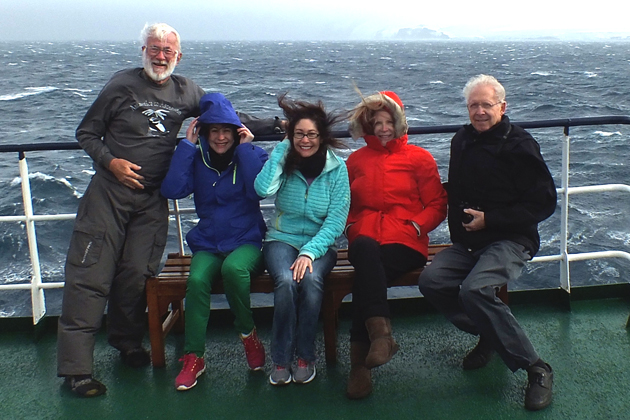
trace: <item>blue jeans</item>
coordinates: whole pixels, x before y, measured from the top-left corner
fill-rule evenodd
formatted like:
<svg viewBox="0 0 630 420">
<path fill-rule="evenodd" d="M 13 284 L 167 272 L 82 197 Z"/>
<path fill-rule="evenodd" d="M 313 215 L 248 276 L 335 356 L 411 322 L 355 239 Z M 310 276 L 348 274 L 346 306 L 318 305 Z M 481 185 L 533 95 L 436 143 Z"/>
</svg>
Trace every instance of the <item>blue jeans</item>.
<svg viewBox="0 0 630 420">
<path fill-rule="evenodd" d="M 315 341 L 316 331 L 323 295 L 324 278 L 332 269 L 336 263 L 337 255 L 335 250 L 329 249 L 325 255 L 313 262 L 313 274 L 307 269 L 303 279 L 299 283 L 293 280 L 293 274 L 290 267 L 298 256 L 298 250 L 288 244 L 278 241 L 266 242 L 263 248 L 263 254 L 268 271 L 274 280 L 274 314 L 272 332 L 271 354 L 273 363 L 282 366 L 290 366 L 295 356 L 311 363 L 316 361 L 315 350 Z"/>
</svg>

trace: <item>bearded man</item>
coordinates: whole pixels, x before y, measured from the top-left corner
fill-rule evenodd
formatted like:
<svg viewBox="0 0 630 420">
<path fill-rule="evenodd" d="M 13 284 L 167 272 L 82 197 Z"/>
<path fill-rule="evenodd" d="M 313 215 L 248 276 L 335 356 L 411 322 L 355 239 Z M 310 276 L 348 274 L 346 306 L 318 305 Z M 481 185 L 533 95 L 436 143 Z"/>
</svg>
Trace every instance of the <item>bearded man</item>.
<svg viewBox="0 0 630 420">
<path fill-rule="evenodd" d="M 133 367 L 147 366 L 150 362 L 149 354 L 142 346 L 145 329 L 146 308 L 145 285 L 146 279 L 156 274 L 166 242 L 168 226 L 168 202 L 160 193 L 160 185 L 167 172 L 177 140 L 177 135 L 184 120 L 199 115 L 199 101 L 205 92 L 188 78 L 171 74 L 182 57 L 179 33 L 169 25 L 159 23 L 144 27 L 142 34 L 143 68 L 126 69 L 116 73 L 104 87 L 77 128 L 76 137 L 80 145 L 94 161 L 95 174 L 80 202 L 65 266 L 65 283 L 62 308 L 58 329 L 58 374 L 74 392 L 83 397 L 92 397 L 104 394 L 107 387 L 92 377 L 95 336 L 100 327 L 107 304 L 107 334 L 109 343 L 119 351 L 124 364 Z M 273 133 L 277 119 L 261 120 L 255 118 L 247 123 L 251 131 L 261 134 Z"/>
</svg>

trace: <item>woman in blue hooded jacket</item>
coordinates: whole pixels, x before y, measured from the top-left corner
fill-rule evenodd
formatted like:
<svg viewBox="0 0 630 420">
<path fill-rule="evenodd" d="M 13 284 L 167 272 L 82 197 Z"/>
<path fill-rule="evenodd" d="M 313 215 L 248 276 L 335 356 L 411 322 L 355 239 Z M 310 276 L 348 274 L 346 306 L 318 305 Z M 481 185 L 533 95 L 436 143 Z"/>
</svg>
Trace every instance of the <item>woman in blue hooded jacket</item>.
<svg viewBox="0 0 630 420">
<path fill-rule="evenodd" d="M 342 146 L 341 142 L 332 137 L 331 128 L 341 117 L 326 113 L 322 103 L 314 104 L 286 101 L 282 95 L 278 102 L 288 120 L 287 129 L 287 138 L 277 145 L 255 181 L 255 189 L 262 198 L 275 194 L 276 213 L 267 233 L 263 252 L 268 272 L 274 280 L 274 313 L 271 349 L 274 366 L 269 379 L 272 385 L 285 385 L 292 381 L 298 383 L 309 383 L 315 376 L 315 336 L 322 299 L 324 278 L 333 268 L 337 259 L 335 240 L 342 234 L 347 218 L 350 200 L 349 180 L 345 163 L 333 153 L 332 148 Z"/>
<path fill-rule="evenodd" d="M 186 236 L 187 243 L 193 253 L 186 292 L 185 343 L 182 369 L 175 382 L 177 390 L 187 390 L 196 385 L 197 379 L 205 370 L 204 358 L 206 330 L 210 312 L 210 296 L 213 281 L 221 275 L 229 305 L 235 316 L 235 327 L 240 334 L 250 369 L 259 370 L 264 367 L 265 351 L 257 335 L 250 307 L 250 279 L 264 270 L 261 248 L 266 228 L 260 209 L 260 200 L 254 188 L 254 180 L 269 156 L 265 151 L 251 143 L 254 137 L 240 121 L 231 104 L 221 93 L 205 94 L 200 101 L 201 115 L 190 124 L 185 137 L 177 147 L 168 172 L 162 184 L 161 191 L 166 198 L 181 199 L 193 193 L 199 222 Z"/>
</svg>

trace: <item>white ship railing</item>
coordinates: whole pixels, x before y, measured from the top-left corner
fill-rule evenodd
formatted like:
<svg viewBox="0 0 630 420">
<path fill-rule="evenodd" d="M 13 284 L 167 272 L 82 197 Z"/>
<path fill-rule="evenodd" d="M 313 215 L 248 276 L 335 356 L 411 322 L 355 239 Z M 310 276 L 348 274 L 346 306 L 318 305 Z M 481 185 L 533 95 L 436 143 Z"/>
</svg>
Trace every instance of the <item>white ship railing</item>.
<svg viewBox="0 0 630 420">
<path fill-rule="evenodd" d="M 630 253 L 620 250 L 614 250 L 569 254 L 568 249 L 568 219 L 569 197 L 577 194 L 611 192 L 616 191 L 630 193 L 630 185 L 622 184 L 613 184 L 573 187 L 569 187 L 569 149 L 570 144 L 569 127 L 618 124 L 619 125 L 630 125 L 630 116 L 612 116 L 608 117 L 587 117 L 583 118 L 520 122 L 514 123 L 526 128 L 564 127 L 562 147 L 561 185 L 557 190 L 561 209 L 560 224 L 560 250 L 558 255 L 540 256 L 533 258 L 532 263 L 560 261 L 560 287 L 570 294 L 570 262 L 607 258 L 622 258 L 630 261 Z M 0 290 L 30 290 L 32 306 L 33 324 L 38 323 L 46 314 L 44 289 L 63 288 L 64 282 L 42 282 L 35 226 L 35 222 L 74 219 L 76 214 L 34 215 L 33 209 L 28 168 L 26 158 L 26 152 L 48 150 L 64 150 L 79 149 L 78 143 L 49 143 L 39 144 L 0 146 L 0 152 L 17 152 L 19 156 L 19 165 L 24 211 L 24 215 L 0 216 L 0 222 L 21 222 L 25 224 L 32 272 L 30 283 L 0 284 Z M 174 200 L 174 207 L 169 213 L 175 216 L 178 235 L 180 253 L 184 254 L 184 237 L 181 225 L 181 215 L 195 213 L 194 208 L 179 208 L 178 202 Z M 453 133 L 460 129 L 461 125 L 448 125 L 450 126 L 412 127 L 408 130 L 410 135 Z M 348 131 L 332 133 L 337 137 L 349 137 Z M 263 137 L 262 140 L 278 140 L 278 137 Z M 264 209 L 274 205 L 263 205 Z"/>
</svg>

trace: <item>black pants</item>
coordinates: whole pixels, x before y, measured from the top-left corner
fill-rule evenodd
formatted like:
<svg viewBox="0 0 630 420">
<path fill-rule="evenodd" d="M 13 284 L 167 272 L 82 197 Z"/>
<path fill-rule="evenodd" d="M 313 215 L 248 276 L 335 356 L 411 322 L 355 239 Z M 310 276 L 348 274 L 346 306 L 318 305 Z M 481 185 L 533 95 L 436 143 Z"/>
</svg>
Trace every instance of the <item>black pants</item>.
<svg viewBox="0 0 630 420">
<path fill-rule="evenodd" d="M 107 305 L 107 332 L 109 344 L 122 351 L 141 346 L 146 327 L 146 303 L 145 284 L 147 278 L 157 273 L 167 236 L 168 224 L 168 203 L 158 189 L 134 190 L 96 174 L 92 179 L 79 205 L 65 267 L 65 282 L 61 314 L 58 324 L 58 376 L 92 374 L 95 333 L 100 329 L 104 311 Z"/>
<path fill-rule="evenodd" d="M 360 236 L 349 245 L 348 257 L 355 270 L 355 278 L 353 286 L 352 299 L 353 316 L 350 341 L 356 341 L 369 342 L 369 337 L 365 325 L 365 320 L 374 316 L 391 318 L 387 299 L 387 288 L 390 283 L 402 275 L 408 272 L 424 266 L 426 262 L 426 257 L 417 251 L 401 244 L 393 244 L 381 245 L 374 239 L 364 236 Z"/>
</svg>

